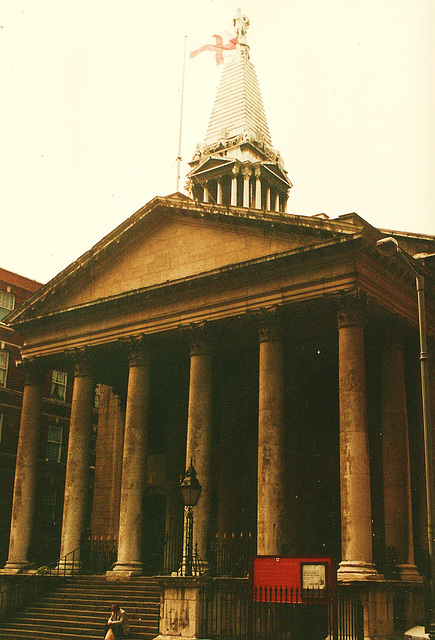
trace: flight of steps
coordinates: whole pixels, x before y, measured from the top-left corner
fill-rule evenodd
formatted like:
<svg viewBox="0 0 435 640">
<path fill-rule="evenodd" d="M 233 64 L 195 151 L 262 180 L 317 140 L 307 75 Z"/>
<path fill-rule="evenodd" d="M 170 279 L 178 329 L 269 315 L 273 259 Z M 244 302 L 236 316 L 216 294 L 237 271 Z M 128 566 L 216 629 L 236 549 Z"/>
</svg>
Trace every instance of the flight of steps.
<svg viewBox="0 0 435 640">
<path fill-rule="evenodd" d="M 131 629 L 129 637 L 133 640 L 150 640 L 158 635 L 159 607 L 159 590 L 152 578 L 134 578 L 125 582 L 108 582 L 104 577 L 94 576 L 80 576 L 67 579 L 62 585 L 28 606 L 24 610 L 15 613 L 0 622 L 0 639 L 7 640 L 77 640 L 102 640 L 104 635 L 104 626 L 110 614 L 111 604 L 117 602 L 128 613 Z"/>
</svg>

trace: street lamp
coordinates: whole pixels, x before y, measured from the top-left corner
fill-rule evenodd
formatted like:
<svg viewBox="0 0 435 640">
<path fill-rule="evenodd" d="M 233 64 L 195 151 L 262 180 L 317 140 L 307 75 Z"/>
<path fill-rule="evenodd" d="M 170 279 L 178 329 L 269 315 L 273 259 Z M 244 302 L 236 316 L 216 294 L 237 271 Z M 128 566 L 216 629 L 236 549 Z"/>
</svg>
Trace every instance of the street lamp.
<svg viewBox="0 0 435 640">
<path fill-rule="evenodd" d="M 197 478 L 197 475 L 191 459 L 190 465 L 180 485 L 180 489 L 185 507 L 186 517 L 185 546 L 185 557 L 184 576 L 192 576 L 193 562 L 193 507 L 197 504 L 202 488 Z"/>
<path fill-rule="evenodd" d="M 429 564 L 426 579 L 427 590 L 426 611 L 426 626 L 429 630 L 430 638 L 435 638 L 435 624 L 434 615 L 435 593 L 434 522 L 434 500 L 432 432 L 430 402 L 429 367 L 429 357 L 427 347 L 426 316 L 425 305 L 425 281 L 423 269 L 415 264 L 400 247 L 396 239 L 392 237 L 387 237 L 377 241 L 378 250 L 384 255 L 391 256 L 397 254 L 406 264 L 410 272 L 415 276 L 418 308 L 418 320 L 420 344 L 420 361 L 423 421 L 425 473 L 426 501 L 428 553 Z"/>
</svg>

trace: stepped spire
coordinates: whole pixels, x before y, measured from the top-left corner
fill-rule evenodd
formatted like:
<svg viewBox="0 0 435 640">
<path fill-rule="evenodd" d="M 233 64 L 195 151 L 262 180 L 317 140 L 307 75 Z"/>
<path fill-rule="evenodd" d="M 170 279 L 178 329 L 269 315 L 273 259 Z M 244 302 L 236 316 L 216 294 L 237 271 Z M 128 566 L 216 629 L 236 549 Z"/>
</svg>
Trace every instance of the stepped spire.
<svg viewBox="0 0 435 640">
<path fill-rule="evenodd" d="M 195 199 L 208 202 L 284 212 L 291 186 L 280 155 L 273 147 L 255 69 L 250 60 L 250 49 L 246 39 L 250 20 L 239 9 L 233 21 L 234 30 L 238 40 L 237 48 L 232 61 L 224 66 L 216 98 L 203 144 L 198 145 L 190 165 L 192 169 L 188 175 L 190 189 Z"/>
</svg>

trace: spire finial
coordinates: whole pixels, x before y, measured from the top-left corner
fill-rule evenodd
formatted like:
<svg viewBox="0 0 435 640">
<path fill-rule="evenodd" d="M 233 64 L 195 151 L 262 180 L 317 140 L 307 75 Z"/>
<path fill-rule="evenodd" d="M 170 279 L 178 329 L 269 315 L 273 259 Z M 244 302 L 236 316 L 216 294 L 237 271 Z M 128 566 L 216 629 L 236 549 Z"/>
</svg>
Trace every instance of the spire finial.
<svg viewBox="0 0 435 640">
<path fill-rule="evenodd" d="M 246 34 L 248 29 L 250 25 L 250 21 L 246 15 L 242 14 L 241 9 L 239 8 L 236 15 L 233 20 L 233 24 L 240 48 L 242 56 L 246 56 L 249 60 L 249 47 L 247 43 Z"/>
</svg>

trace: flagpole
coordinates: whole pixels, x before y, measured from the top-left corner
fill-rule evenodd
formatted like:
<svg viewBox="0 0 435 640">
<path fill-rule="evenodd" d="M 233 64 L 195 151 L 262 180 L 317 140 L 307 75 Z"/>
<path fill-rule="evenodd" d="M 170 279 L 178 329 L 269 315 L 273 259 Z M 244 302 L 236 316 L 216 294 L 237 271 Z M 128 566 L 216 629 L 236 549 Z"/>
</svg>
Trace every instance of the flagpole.
<svg viewBox="0 0 435 640">
<path fill-rule="evenodd" d="M 179 187 L 182 157 L 181 156 L 182 132 L 183 112 L 184 96 L 185 74 L 186 50 L 187 40 L 187 36 L 186 34 L 184 45 L 183 64 L 182 79 L 181 96 L 180 115 L 179 136 L 178 153 L 176 169 L 177 170 L 176 183 L 176 192 L 179 192 Z"/>
</svg>

